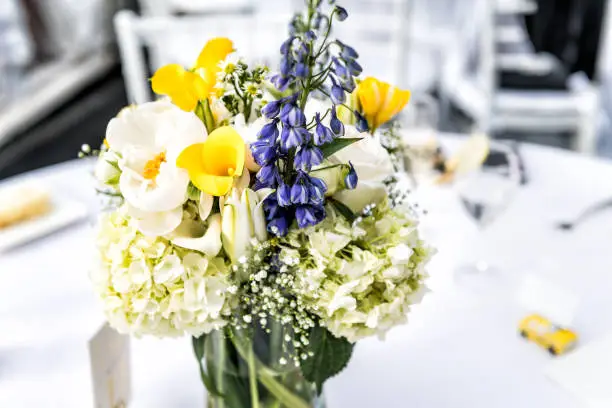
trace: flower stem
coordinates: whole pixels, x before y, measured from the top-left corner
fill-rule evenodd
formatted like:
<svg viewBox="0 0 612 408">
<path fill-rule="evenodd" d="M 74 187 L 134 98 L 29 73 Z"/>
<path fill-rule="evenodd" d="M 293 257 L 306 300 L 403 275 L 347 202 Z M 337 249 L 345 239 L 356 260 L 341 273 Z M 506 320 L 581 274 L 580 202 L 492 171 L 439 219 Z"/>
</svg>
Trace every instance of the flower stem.
<svg viewBox="0 0 612 408">
<path fill-rule="evenodd" d="M 293 408 L 309 408 L 309 405 L 302 399 L 293 393 L 275 379 L 272 371 L 266 367 L 263 363 L 259 362 L 255 356 L 253 356 L 253 366 L 258 376 L 259 382 L 268 389 L 268 391 L 284 405 Z M 242 339 L 238 339 L 239 335 L 235 332 L 231 339 L 240 356 L 247 361 L 249 360 L 249 355 L 252 351 L 247 351 L 247 347 L 253 349 L 253 345 L 249 339 L 249 344 L 244 344 Z"/>
<path fill-rule="evenodd" d="M 217 351 L 215 354 L 217 358 L 216 368 L 217 368 L 216 380 L 216 384 L 218 392 L 223 395 L 224 393 L 224 377 L 226 353 L 226 340 L 221 332 L 214 336 L 214 341 L 217 347 Z M 219 398 L 217 408 L 224 408 L 225 403 L 223 398 Z"/>
<path fill-rule="evenodd" d="M 255 359 L 253 347 L 252 346 L 249 348 L 247 361 L 248 365 L 249 377 L 249 385 L 251 397 L 251 408 L 259 408 L 259 400 L 258 385 L 256 369 L 255 363 Z"/>
</svg>

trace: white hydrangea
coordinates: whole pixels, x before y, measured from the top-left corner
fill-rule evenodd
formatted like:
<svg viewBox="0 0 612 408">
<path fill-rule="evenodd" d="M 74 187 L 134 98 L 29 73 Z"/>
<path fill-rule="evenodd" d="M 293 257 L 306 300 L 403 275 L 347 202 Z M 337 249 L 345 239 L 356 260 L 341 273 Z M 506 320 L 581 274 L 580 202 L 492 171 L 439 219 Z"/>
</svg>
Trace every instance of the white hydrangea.
<svg viewBox="0 0 612 408">
<path fill-rule="evenodd" d="M 376 334 L 382 338 L 392 327 L 406 322 L 411 306 L 420 302 L 427 290 L 424 281 L 427 276 L 425 265 L 434 252 L 419 239 L 416 222 L 406 215 L 387 208 L 384 202 L 374 213 L 373 217 L 367 217 L 358 225 L 351 227 L 344 218 L 330 214 L 328 219 L 304 233 L 310 243 L 307 257 L 302 258 L 298 282 L 300 294 L 320 318 L 322 323 L 336 336 L 347 338 L 351 343 Z M 300 241 L 290 234 L 287 242 L 296 244 Z"/>
<path fill-rule="evenodd" d="M 97 242 L 97 261 L 91 275 L 96 292 L 103 301 L 105 313 L 110 324 L 120 332 L 138 335 L 179 336 L 185 333 L 195 337 L 226 325 L 232 299 L 229 270 L 223 258 L 209 258 L 200 253 L 176 247 L 163 238 L 145 236 L 139 232 L 134 223 L 127 215 L 127 210 L 123 207 L 116 212 L 102 216 Z"/>
</svg>

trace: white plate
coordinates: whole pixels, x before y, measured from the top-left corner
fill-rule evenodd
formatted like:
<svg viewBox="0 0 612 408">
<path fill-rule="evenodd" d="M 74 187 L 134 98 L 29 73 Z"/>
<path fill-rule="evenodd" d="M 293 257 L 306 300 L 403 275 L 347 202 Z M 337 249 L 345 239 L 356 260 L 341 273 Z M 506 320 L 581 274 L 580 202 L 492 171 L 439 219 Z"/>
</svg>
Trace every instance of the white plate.
<svg viewBox="0 0 612 408">
<path fill-rule="evenodd" d="M 50 234 L 87 217 L 88 213 L 87 207 L 83 204 L 79 202 L 61 197 L 52 197 L 52 202 L 53 208 L 49 213 L 2 229 L 0 229 L 0 253 L 16 246 L 22 245 L 36 239 Z"/>
</svg>

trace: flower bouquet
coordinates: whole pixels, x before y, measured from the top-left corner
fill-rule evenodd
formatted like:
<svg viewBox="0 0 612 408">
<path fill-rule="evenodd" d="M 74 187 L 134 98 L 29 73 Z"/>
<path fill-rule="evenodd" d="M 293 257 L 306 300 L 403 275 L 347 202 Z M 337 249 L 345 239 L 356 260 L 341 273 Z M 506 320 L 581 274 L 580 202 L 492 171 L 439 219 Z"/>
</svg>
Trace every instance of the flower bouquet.
<svg viewBox="0 0 612 408">
<path fill-rule="evenodd" d="M 127 107 L 109 122 L 105 141 L 99 152 L 96 175 L 105 192 L 121 199 L 121 205 L 101 216 L 97 241 L 97 263 L 91 276 L 109 322 L 119 332 L 142 336 L 191 336 L 200 376 L 208 392 L 209 407 L 323 407 L 322 389 L 325 381 L 345 368 L 357 340 L 376 335 L 382 337 L 393 327 L 404 322 L 411 306 L 419 302 L 425 292 L 425 266 L 432 252 L 419 237 L 416 219 L 399 188 L 391 156 L 379 141 L 386 125 L 407 104 L 410 94 L 373 78 L 357 79 L 362 70 L 353 47 L 331 37 L 333 23 L 347 19 L 347 11 L 332 1 L 307 0 L 307 9 L 291 21 L 289 38 L 281 45 L 280 72 L 270 76 L 268 66 L 251 66 L 236 55 L 231 40 L 217 37 L 206 44 L 191 70 L 172 63 L 157 70 L 151 80 L 153 91 L 166 97 L 158 101 Z"/>
</svg>

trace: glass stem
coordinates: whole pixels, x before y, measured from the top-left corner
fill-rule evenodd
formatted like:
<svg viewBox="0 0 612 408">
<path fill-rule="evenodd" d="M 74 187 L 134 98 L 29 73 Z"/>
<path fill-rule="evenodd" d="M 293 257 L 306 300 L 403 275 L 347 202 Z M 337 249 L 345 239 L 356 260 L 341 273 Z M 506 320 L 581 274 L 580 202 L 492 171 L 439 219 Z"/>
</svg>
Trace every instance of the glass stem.
<svg viewBox="0 0 612 408">
<path fill-rule="evenodd" d="M 485 245 L 486 239 L 485 239 L 487 228 L 487 224 L 481 221 L 477 223 L 477 241 L 478 239 L 477 248 L 478 252 L 475 257 L 474 266 L 477 272 L 482 273 L 489 271 L 490 266 L 486 259 L 486 252 Z"/>
</svg>

